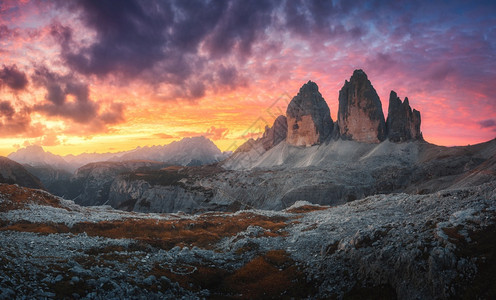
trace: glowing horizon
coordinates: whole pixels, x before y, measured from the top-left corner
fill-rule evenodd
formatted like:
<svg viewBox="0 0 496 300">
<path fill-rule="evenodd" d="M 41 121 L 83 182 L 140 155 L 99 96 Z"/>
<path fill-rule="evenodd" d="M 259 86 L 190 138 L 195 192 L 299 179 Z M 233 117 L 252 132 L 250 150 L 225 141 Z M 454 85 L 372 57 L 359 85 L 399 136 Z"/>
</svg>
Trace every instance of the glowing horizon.
<svg viewBox="0 0 496 300">
<path fill-rule="evenodd" d="M 187 137 L 203 135 L 213 141 L 222 151 L 233 150 L 248 138 L 262 133 L 265 125 L 271 126 L 277 115 L 285 113 L 287 103 L 309 79 L 315 82 L 330 108 L 332 119 L 336 122 L 339 90 L 355 69 L 364 69 L 380 97 L 386 118 L 390 90 L 394 90 L 402 100 L 408 96 L 411 106 L 421 112 L 423 139 L 434 144 L 449 146 L 475 144 L 496 138 L 496 5 L 491 2 L 466 3 L 462 1 L 447 4 L 433 1 L 413 5 L 373 4 L 369 1 L 358 1 L 352 8 L 340 2 L 313 2 L 235 1 L 212 3 L 202 1 L 158 2 L 153 6 L 140 1 L 120 2 L 117 7 L 106 1 L 46 2 L 25 0 L 0 2 L 0 50 L 3 60 L 0 69 L 0 155 L 5 156 L 27 145 L 36 144 L 57 155 L 127 151 L 140 146 L 162 145 Z"/>
</svg>

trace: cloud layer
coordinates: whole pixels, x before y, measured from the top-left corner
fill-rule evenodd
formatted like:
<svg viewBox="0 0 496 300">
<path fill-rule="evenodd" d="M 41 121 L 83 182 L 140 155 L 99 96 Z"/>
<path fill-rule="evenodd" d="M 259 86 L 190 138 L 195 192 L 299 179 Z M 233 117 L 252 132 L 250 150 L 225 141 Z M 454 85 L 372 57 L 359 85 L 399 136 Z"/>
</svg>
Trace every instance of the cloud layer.
<svg viewBox="0 0 496 300">
<path fill-rule="evenodd" d="M 52 127 L 51 135 L 85 135 L 113 132 L 125 127 L 136 132 L 144 132 L 140 125 L 155 120 L 180 127 L 160 130 L 164 137 L 175 137 L 180 133 L 202 133 L 220 141 L 225 141 L 239 136 L 273 100 L 283 93 L 293 94 L 305 82 L 311 79 L 318 83 L 335 119 L 337 92 L 356 67 L 366 71 L 386 106 L 388 92 L 393 89 L 403 96 L 408 96 L 413 106 L 422 112 L 424 138 L 442 144 L 472 143 L 493 138 L 496 103 L 496 4 L 492 1 L 394 1 L 341 1 L 197 0 L 185 1 L 133 0 L 117 3 L 113 1 L 56 1 L 4 3 L 0 12 L 0 52 L 6 59 L 0 70 L 0 91 L 1 137 L 33 133 L 32 124 L 43 119 L 64 122 L 64 126 Z M 153 114 L 147 121 L 140 111 L 156 110 L 163 119 Z M 209 118 L 200 126 L 201 121 L 200 117 Z M 208 116 L 196 110 L 209 111 Z M 189 111 L 176 113 L 180 109 Z"/>
</svg>

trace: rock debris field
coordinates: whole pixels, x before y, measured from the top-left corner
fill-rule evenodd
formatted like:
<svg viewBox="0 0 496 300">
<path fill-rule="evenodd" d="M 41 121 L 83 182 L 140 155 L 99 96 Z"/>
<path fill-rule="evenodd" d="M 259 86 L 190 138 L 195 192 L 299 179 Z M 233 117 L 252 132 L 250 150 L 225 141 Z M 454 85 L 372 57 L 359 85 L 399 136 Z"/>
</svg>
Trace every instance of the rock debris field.
<svg viewBox="0 0 496 300">
<path fill-rule="evenodd" d="M 426 195 L 393 194 L 372 196 L 338 206 L 321 206 L 301 201 L 282 211 L 244 210 L 233 213 L 215 212 L 191 215 L 181 213 L 169 214 L 151 214 L 118 211 L 108 207 L 82 207 L 42 191 L 4 184 L 0 184 L 0 299 L 48 298 L 99 299 L 134 298 L 139 299 L 184 298 L 188 299 L 217 298 L 251 299 L 258 298 L 349 298 L 365 296 L 386 299 L 423 299 L 465 297 L 494 298 L 496 294 L 494 273 L 496 230 L 496 181 L 477 186 L 458 189 L 449 189 Z"/>
</svg>

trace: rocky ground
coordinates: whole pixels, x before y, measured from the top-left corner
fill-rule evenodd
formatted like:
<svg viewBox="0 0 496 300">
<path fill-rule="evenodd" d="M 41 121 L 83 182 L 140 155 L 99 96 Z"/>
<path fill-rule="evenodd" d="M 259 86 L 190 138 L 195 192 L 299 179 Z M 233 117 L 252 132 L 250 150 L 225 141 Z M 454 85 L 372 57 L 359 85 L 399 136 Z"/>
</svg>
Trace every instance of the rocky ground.
<svg viewBox="0 0 496 300">
<path fill-rule="evenodd" d="M 392 299 L 475 298 L 489 299 L 496 297 L 496 278 L 492 271 L 496 266 L 496 181 L 473 187 L 448 189 L 426 195 L 393 194 L 372 196 L 338 206 L 320 206 L 300 201 L 283 211 L 243 210 L 235 213 L 173 214 L 136 213 L 115 210 L 109 207 L 82 207 L 44 192 L 5 184 L 0 185 L 0 298 L 84 298 L 88 299 L 141 298 L 362 298 Z"/>
</svg>

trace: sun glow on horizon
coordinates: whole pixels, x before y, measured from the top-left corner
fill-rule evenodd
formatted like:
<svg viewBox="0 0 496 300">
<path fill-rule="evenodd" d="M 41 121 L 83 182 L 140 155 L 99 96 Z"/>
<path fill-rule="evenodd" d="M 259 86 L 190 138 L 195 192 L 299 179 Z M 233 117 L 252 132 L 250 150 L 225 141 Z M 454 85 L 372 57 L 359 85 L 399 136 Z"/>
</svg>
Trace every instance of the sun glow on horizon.
<svg viewBox="0 0 496 300">
<path fill-rule="evenodd" d="M 132 2 L 120 4 L 120 10 L 109 10 L 100 2 L 90 8 L 82 2 L 70 3 L 29 1 L 7 1 L 0 4 L 0 47 L 3 60 L 0 69 L 0 155 L 7 155 L 27 145 L 36 144 L 55 154 L 79 154 L 85 152 L 121 152 L 144 146 L 161 145 L 187 137 L 203 135 L 213 141 L 222 151 L 233 150 L 249 138 L 260 136 L 278 115 L 285 114 L 287 104 L 308 79 L 316 82 L 336 122 L 339 90 L 355 69 L 364 69 L 380 97 L 386 119 L 389 93 L 394 89 L 402 100 L 408 96 L 412 107 L 421 112 L 423 136 L 427 141 L 447 146 L 479 143 L 496 138 L 496 88 L 493 84 L 496 80 L 496 39 L 489 39 L 496 27 L 493 6 L 482 3 L 466 4 L 421 3 L 409 11 L 378 4 L 378 14 L 361 7 L 348 11 L 338 1 L 316 10 L 309 1 L 249 5 L 243 1 L 233 1 L 215 6 L 208 2 L 198 2 L 198 7 L 188 7 L 165 1 L 157 3 L 157 10 Z M 166 16 L 165 12 L 180 13 L 182 17 Z M 459 4 L 467 14 L 459 15 Z M 409 18 L 401 17 L 408 12 Z"/>
</svg>

